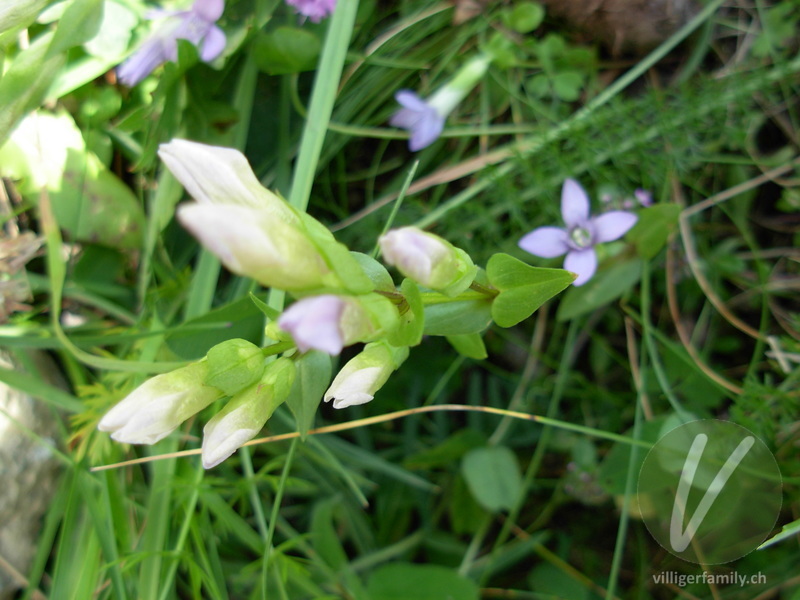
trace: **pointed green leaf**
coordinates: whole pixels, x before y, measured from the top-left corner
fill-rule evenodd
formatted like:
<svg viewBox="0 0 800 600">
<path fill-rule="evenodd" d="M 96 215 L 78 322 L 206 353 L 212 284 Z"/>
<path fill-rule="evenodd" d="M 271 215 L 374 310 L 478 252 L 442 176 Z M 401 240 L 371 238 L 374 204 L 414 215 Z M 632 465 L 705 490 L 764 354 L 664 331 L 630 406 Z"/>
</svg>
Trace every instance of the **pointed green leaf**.
<svg viewBox="0 0 800 600">
<path fill-rule="evenodd" d="M 374 287 L 373 289 L 377 291 L 392 292 L 396 292 L 396 287 L 392 278 L 385 266 L 373 258 L 363 253 L 351 251 L 350 254 L 355 259 L 372 282 Z"/>
<path fill-rule="evenodd" d="M 481 333 L 466 334 L 449 336 L 445 337 L 449 343 L 461 354 L 469 358 L 480 360 L 487 358 L 488 355 L 482 337 Z"/>
<path fill-rule="evenodd" d="M 639 256 L 645 259 L 650 259 L 657 255 L 666 242 L 670 234 L 676 228 L 682 207 L 677 204 L 671 203 L 664 203 L 648 207 L 639 212 L 639 218 L 636 224 L 626 235 L 626 239 L 632 241 L 635 245 Z"/>
<path fill-rule="evenodd" d="M 572 283 L 575 276 L 567 271 L 560 269 L 549 269 L 532 267 L 507 254 L 497 253 L 489 259 L 486 270 L 489 282 L 501 292 L 493 301 L 491 310 L 494 321 L 501 327 L 510 327 L 527 318 L 545 302 L 559 293 Z"/>
<path fill-rule="evenodd" d="M 306 437 L 308 430 L 312 427 L 317 409 L 330 382 L 332 369 L 330 355 L 317 351 L 311 351 L 302 355 L 296 362 L 296 374 L 292 388 L 287 399 L 287 403 L 295 418 L 302 440 Z"/>
<path fill-rule="evenodd" d="M 641 261 L 637 259 L 631 259 L 617 264 L 596 274 L 591 280 L 581 287 L 574 287 L 567 292 L 560 304 L 556 318 L 561 321 L 571 319 L 575 317 L 592 311 L 606 304 L 619 297 L 636 284 L 641 276 Z"/>
<path fill-rule="evenodd" d="M 478 299 L 425 305 L 425 317 L 424 334 L 429 335 L 440 335 L 447 336 L 480 333 L 488 327 L 492 319 L 491 311 L 492 303 L 489 299 Z"/>
</svg>

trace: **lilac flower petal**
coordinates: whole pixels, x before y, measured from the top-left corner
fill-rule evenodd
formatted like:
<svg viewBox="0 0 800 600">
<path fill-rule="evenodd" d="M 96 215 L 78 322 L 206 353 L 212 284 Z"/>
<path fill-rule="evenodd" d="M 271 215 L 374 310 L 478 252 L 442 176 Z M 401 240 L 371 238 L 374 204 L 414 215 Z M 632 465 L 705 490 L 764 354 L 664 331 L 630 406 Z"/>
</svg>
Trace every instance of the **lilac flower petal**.
<svg viewBox="0 0 800 600">
<path fill-rule="evenodd" d="M 612 211 L 600 215 L 592 219 L 592 228 L 594 232 L 593 243 L 599 243 L 611 241 L 621 238 L 630 229 L 634 226 L 638 218 L 636 215 L 625 211 Z"/>
<path fill-rule="evenodd" d="M 634 192 L 634 196 L 639 202 L 642 206 L 647 207 L 651 206 L 653 203 L 653 198 L 652 193 L 647 190 L 641 188 L 637 188 Z"/>
<path fill-rule="evenodd" d="M 429 109 L 428 105 L 421 97 L 411 90 L 401 90 L 395 93 L 395 100 L 403 107 L 412 111 L 424 111 Z"/>
<path fill-rule="evenodd" d="M 152 38 L 146 42 L 117 69 L 117 75 L 120 82 L 128 87 L 132 87 L 141 81 L 151 73 L 154 69 L 167 60 L 163 46 L 160 40 L 156 38 Z"/>
<path fill-rule="evenodd" d="M 540 227 L 528 233 L 519 241 L 518 245 L 524 250 L 536 256 L 547 258 L 551 258 L 563 255 L 571 249 L 568 243 L 568 233 L 564 229 L 553 227 Z"/>
<path fill-rule="evenodd" d="M 568 229 L 578 226 L 584 227 L 589 218 L 590 210 L 589 198 L 584 190 L 578 182 L 572 179 L 566 179 L 562 187 L 561 206 L 562 217 Z"/>
<path fill-rule="evenodd" d="M 426 114 L 411 131 L 411 136 L 409 140 L 409 148 L 413 153 L 428 146 L 438 139 L 444 128 L 444 119 L 434 112 L 433 110 L 431 114 Z"/>
<path fill-rule="evenodd" d="M 226 42 L 226 37 L 222 30 L 216 26 L 211 26 L 203 41 L 203 43 L 200 54 L 200 58 L 205 62 L 211 62 L 221 54 L 225 48 Z"/>
<path fill-rule="evenodd" d="M 281 329 L 290 333 L 300 351 L 305 352 L 311 349 L 319 350 L 334 356 L 340 354 L 344 344 L 343 336 L 340 325 L 345 306 L 345 302 L 338 296 L 328 294 L 324 295 L 307 297 L 292 304 L 281 316 L 278 320 L 278 324 Z"/>
<path fill-rule="evenodd" d="M 336 4 L 336 0 L 286 0 L 287 4 L 295 8 L 296 12 L 308 18 L 314 23 L 318 23 L 324 18 L 330 15 L 335 8 Z"/>
<path fill-rule="evenodd" d="M 572 285 L 580 286 L 589 281 L 596 271 L 597 265 L 597 257 L 594 248 L 589 248 L 579 251 L 570 251 L 567 255 L 564 264 L 564 269 L 576 273 L 578 276 Z"/>
<path fill-rule="evenodd" d="M 403 128 L 410 132 L 409 147 L 410 151 L 417 151 L 431 145 L 440 135 L 443 130 L 445 119 L 435 109 L 413 92 L 406 90 L 401 90 L 395 94 L 396 100 L 404 107 L 395 113 L 389 120 L 390 125 Z"/>
<path fill-rule="evenodd" d="M 196 0 L 191 9 L 193 13 L 208 23 L 215 23 L 221 16 L 224 10 L 224 0 Z"/>
</svg>

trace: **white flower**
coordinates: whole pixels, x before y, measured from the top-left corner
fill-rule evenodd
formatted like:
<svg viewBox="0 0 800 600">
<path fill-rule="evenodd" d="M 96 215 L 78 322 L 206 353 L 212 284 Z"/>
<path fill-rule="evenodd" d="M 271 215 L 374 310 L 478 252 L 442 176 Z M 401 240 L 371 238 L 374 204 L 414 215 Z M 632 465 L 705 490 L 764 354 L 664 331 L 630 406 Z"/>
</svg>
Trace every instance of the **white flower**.
<svg viewBox="0 0 800 600">
<path fill-rule="evenodd" d="M 367 403 L 373 399 L 375 394 L 386 382 L 393 371 L 397 369 L 408 356 L 408 347 L 396 348 L 384 341 L 367 344 L 362 352 L 349 361 L 339 372 L 324 396 L 326 402 L 333 400 L 333 407 L 339 409 Z"/>
<path fill-rule="evenodd" d="M 184 421 L 206 407 L 223 395 L 218 389 L 203 384 L 208 369 L 206 361 L 200 361 L 174 371 L 151 378 L 108 411 L 98 424 L 98 430 L 111 433 L 111 438 L 119 442 L 134 444 L 154 444 L 171 433 Z"/>
<path fill-rule="evenodd" d="M 379 239 L 380 248 L 386 263 L 397 267 L 403 275 L 429 288 L 454 296 L 468 288 L 477 273 L 477 269 L 468 255 L 445 240 L 435 235 L 423 231 L 415 227 L 405 227 L 390 231 Z"/>
</svg>

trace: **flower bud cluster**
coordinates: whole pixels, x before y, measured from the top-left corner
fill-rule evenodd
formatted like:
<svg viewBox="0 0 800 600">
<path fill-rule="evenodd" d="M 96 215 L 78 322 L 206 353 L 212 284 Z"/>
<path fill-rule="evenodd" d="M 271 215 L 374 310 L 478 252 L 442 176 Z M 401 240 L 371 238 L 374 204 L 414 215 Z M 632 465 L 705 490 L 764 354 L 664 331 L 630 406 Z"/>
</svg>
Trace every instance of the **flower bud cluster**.
<svg viewBox="0 0 800 600">
<path fill-rule="evenodd" d="M 261 348 L 243 339 L 231 339 L 210 349 L 204 359 L 145 382 L 109 411 L 98 425 L 120 443 L 153 444 L 173 432 L 181 423 L 218 400 L 225 402 L 205 425 L 202 446 L 203 465 L 208 469 L 223 461 L 259 432 L 276 408 L 286 401 L 294 411 L 295 397 L 310 393 L 301 376 L 295 377 L 305 357 L 314 351 L 337 357 L 345 347 L 364 342 L 364 348 L 343 366 L 323 397 L 337 409 L 369 402 L 409 355 L 409 347 L 419 344 L 424 333 L 457 337 L 452 345 L 480 355 L 480 334 L 494 318 L 499 324 L 519 322 L 539 306 L 519 301 L 520 287 L 532 289 L 531 273 L 514 274 L 521 269 L 533 269 L 508 256 L 482 272 L 465 252 L 438 236 L 411 226 L 389 231 L 378 240 L 384 260 L 406 278 L 398 288 L 384 266 L 366 255 L 351 252 L 334 238 L 326 227 L 261 186 L 243 155 L 235 150 L 175 139 L 159 148 L 159 156 L 196 202 L 179 205 L 176 218 L 232 272 L 293 295 L 295 300 L 282 314 L 262 308 L 269 320 L 265 334 L 276 343 Z M 552 269 L 546 275 L 548 294 L 553 295 L 568 285 L 573 276 L 562 275 L 563 287 L 553 283 Z M 469 319 L 463 320 L 448 305 L 471 311 Z M 538 303 L 550 296 L 533 295 Z"/>
</svg>

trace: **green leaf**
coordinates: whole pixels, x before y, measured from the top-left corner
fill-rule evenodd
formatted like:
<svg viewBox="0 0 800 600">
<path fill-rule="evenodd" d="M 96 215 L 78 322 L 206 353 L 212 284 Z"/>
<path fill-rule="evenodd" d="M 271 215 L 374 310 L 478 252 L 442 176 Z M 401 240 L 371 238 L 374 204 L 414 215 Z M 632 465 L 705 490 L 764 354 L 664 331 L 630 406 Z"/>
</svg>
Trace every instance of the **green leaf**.
<svg viewBox="0 0 800 600">
<path fill-rule="evenodd" d="M 329 498 L 318 502 L 314 505 L 311 522 L 311 538 L 314 549 L 325 563 L 334 570 L 340 570 L 348 564 L 348 557 L 339 540 L 339 536 L 334 526 L 333 519 L 333 510 L 338 502 L 333 499 Z"/>
<path fill-rule="evenodd" d="M 321 47 L 319 38 L 306 29 L 282 26 L 271 32 L 262 34 L 257 37 L 254 48 L 254 56 L 259 69 L 271 75 L 289 74 L 312 70 L 316 67 Z"/>
<path fill-rule="evenodd" d="M 41 111 L 30 115 L 17 126 L 8 142 L 0 148 L 0 168 L 3 174 L 20 180 L 19 189 L 23 196 L 32 202 L 38 202 L 42 187 L 48 191 L 53 212 L 60 227 L 76 240 L 93 242 L 123 249 L 140 248 L 144 226 L 144 214 L 138 200 L 129 187 L 107 169 L 97 156 L 86 149 L 84 138 L 68 113 L 51 114 Z"/>
<path fill-rule="evenodd" d="M 479 299 L 477 300 L 467 300 L 426 305 L 424 331 L 425 335 L 441 335 L 445 336 L 462 335 L 482 332 L 488 327 L 492 319 L 492 302 L 488 299 Z"/>
<path fill-rule="evenodd" d="M 488 510 L 495 512 L 505 509 L 509 510 L 513 507 L 521 492 L 522 486 L 522 481 L 517 460 L 514 454 L 509 448 L 502 446 L 495 446 L 475 449 L 469 452 L 462 461 L 461 469 L 471 493 L 478 503 Z"/>
<path fill-rule="evenodd" d="M 557 320 L 567 320 L 592 311 L 606 304 L 619 297 L 639 281 L 641 274 L 641 262 L 637 259 L 631 259 L 617 264 L 596 274 L 589 282 L 582 286 L 573 288 L 569 290 L 560 304 L 557 314 Z"/>
<path fill-rule="evenodd" d="M 296 376 L 288 398 L 287 403 L 295 418 L 302 440 L 306 437 L 308 430 L 312 427 L 317 409 L 330 382 L 332 369 L 330 355 L 317 351 L 311 351 L 302 355 L 296 362 Z"/>
<path fill-rule="evenodd" d="M 407 346 L 416 346 L 421 342 L 426 316 L 421 294 L 416 283 L 409 279 L 404 279 L 401 285 L 401 292 L 404 296 L 409 308 L 406 313 L 400 316 L 400 326 L 388 336 L 389 343 L 396 347 Z"/>
<path fill-rule="evenodd" d="M 205 384 L 217 388 L 227 395 L 232 396 L 254 383 L 260 378 L 264 370 L 264 358 L 259 347 L 252 343 L 242 339 L 231 339 L 216 345 L 207 352 L 208 372 L 205 378 Z"/>
<path fill-rule="evenodd" d="M 363 253 L 351 251 L 350 254 L 358 263 L 366 275 L 371 280 L 376 291 L 392 292 L 396 292 L 396 287 L 392 278 L 385 266 L 373 258 Z"/>
<path fill-rule="evenodd" d="M 232 338 L 240 338 L 259 344 L 263 335 L 263 316 L 248 297 L 244 297 L 185 322 L 170 332 L 166 337 L 167 346 L 181 358 L 189 360 L 204 357 L 211 347 Z"/>
<path fill-rule="evenodd" d="M 479 600 L 479 590 L 474 582 L 460 575 L 454 570 L 442 566 L 405 563 L 390 563 L 376 569 L 370 577 L 367 588 L 370 600 L 407 600 L 411 598 L 415 600 Z"/>
<path fill-rule="evenodd" d="M 494 320 L 500 327 L 510 327 L 527 318 L 545 302 L 553 297 L 571 284 L 575 276 L 563 269 L 549 269 L 532 267 L 507 254 L 497 253 L 489 259 L 486 271 L 490 284 L 501 292 L 493 301 L 491 311 Z"/>
<path fill-rule="evenodd" d="M 257 297 L 254 293 L 250 292 L 249 297 L 255 306 L 271 321 L 276 321 L 279 317 L 281 313 L 277 310 L 269 306 L 263 301 Z"/>
<path fill-rule="evenodd" d="M 543 21 L 545 14 L 544 8 L 539 4 L 532 2 L 519 2 L 514 4 L 513 9 L 503 12 L 503 20 L 506 26 L 520 33 L 528 33 L 536 29 Z"/>
<path fill-rule="evenodd" d="M 561 99 L 569 102 L 577 100 L 580 96 L 580 92 L 583 85 L 583 74 L 573 71 L 565 71 L 555 74 L 552 81 L 554 93 Z"/>
<path fill-rule="evenodd" d="M 640 211 L 637 223 L 625 237 L 634 244 L 640 257 L 644 259 L 651 259 L 656 256 L 665 244 L 670 234 L 675 230 L 680 216 L 681 208 L 678 204 L 670 203 L 662 203 L 644 209 Z"/>
<path fill-rule="evenodd" d="M 103 0 L 73 0 L 63 13 L 47 53 L 48 57 L 67 51 L 71 48 L 82 44 L 94 38 L 99 30 L 103 17 Z"/>
<path fill-rule="evenodd" d="M 447 341 L 451 344 L 456 351 L 469 358 L 480 360 L 487 358 L 488 355 L 482 337 L 480 333 L 474 333 L 470 334 L 456 335 L 446 337 Z"/>
</svg>

